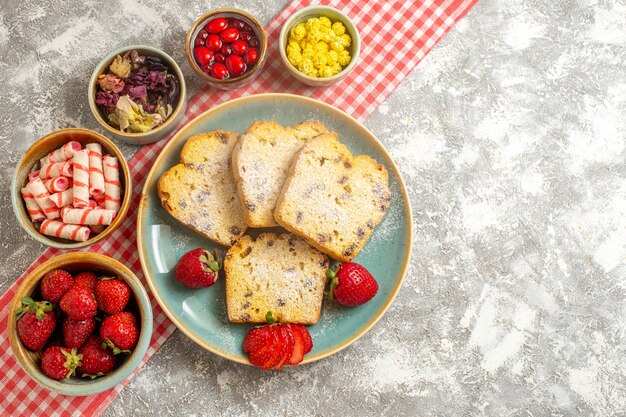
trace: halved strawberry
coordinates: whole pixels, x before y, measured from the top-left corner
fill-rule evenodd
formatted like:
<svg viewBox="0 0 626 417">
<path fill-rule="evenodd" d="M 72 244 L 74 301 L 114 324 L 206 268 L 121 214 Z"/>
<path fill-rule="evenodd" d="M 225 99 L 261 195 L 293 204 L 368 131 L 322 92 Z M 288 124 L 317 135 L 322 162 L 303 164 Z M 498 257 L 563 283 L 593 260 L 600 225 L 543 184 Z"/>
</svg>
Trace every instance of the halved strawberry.
<svg viewBox="0 0 626 417">
<path fill-rule="evenodd" d="M 290 365 L 297 365 L 302 362 L 305 352 L 304 332 L 308 333 L 303 325 L 289 324 L 285 325 L 290 328 L 294 338 L 294 344 L 291 355 L 287 362 Z"/>
<path fill-rule="evenodd" d="M 281 367 L 291 358 L 294 347 L 294 335 L 291 329 L 291 326 L 287 324 L 277 326 L 277 328 L 280 332 L 280 336 L 282 343 L 280 346 L 282 354 L 280 361 L 276 364 L 275 369 L 276 371 L 280 371 Z"/>
<path fill-rule="evenodd" d="M 299 325 L 301 329 L 303 337 L 304 343 L 304 353 L 305 355 L 309 353 L 312 349 L 313 345 L 313 343 L 312 339 L 308 330 L 305 326 L 301 325 Z"/>
<path fill-rule="evenodd" d="M 244 340 L 243 347 L 244 352 L 248 353 L 251 364 L 260 367 L 261 369 L 268 370 L 274 367 L 280 359 L 276 354 L 276 350 L 275 348 L 278 344 L 276 332 L 272 330 L 274 326 L 262 326 L 251 329 L 246 336 Z"/>
</svg>

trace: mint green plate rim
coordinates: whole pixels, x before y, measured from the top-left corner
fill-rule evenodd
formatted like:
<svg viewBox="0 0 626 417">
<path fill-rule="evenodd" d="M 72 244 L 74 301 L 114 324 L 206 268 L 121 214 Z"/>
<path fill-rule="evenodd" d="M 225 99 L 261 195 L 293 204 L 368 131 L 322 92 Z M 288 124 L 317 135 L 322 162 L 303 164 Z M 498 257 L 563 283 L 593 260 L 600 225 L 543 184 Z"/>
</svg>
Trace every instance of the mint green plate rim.
<svg viewBox="0 0 626 417">
<path fill-rule="evenodd" d="M 389 308 L 401 287 L 409 265 L 412 248 L 412 215 L 408 193 L 401 175 L 391 156 L 377 138 L 361 123 L 342 111 L 326 103 L 307 97 L 289 94 L 275 93 L 267 93 L 242 97 L 225 102 L 208 110 L 194 118 L 179 130 L 159 154 L 147 176 L 140 200 L 137 221 L 137 244 L 140 261 L 147 282 L 154 297 L 170 320 L 187 336 L 205 349 L 222 357 L 243 364 L 250 364 L 246 356 L 240 348 L 235 351 L 221 348 L 211 341 L 210 335 L 192 329 L 186 319 L 175 313 L 169 304 L 173 298 L 162 286 L 153 270 L 155 262 L 151 257 L 151 247 L 145 243 L 150 237 L 148 227 L 159 223 L 150 222 L 150 208 L 157 206 L 156 210 L 162 210 L 156 191 L 158 176 L 173 165 L 163 166 L 165 160 L 171 157 L 171 152 L 176 152 L 197 127 L 230 112 L 236 112 L 246 105 L 267 103 L 268 106 L 279 100 L 283 106 L 297 109 L 302 108 L 305 115 L 307 109 L 312 108 L 337 118 L 338 122 L 347 125 L 351 129 L 358 132 L 366 145 L 374 148 L 380 154 L 373 158 L 386 165 L 391 180 L 397 183 L 398 195 L 392 195 L 392 204 L 401 203 L 403 212 L 401 222 L 405 232 L 403 242 L 399 243 L 404 249 L 401 255 L 401 263 L 391 285 L 378 309 L 372 313 L 356 331 L 346 337 L 334 334 L 325 338 L 337 337 L 335 341 L 329 340 L 328 346 L 319 351 L 315 350 L 315 334 L 314 339 L 314 350 L 305 357 L 302 364 L 313 362 L 322 359 L 340 351 L 356 341 L 374 326 Z M 187 234 L 198 240 L 199 235 L 189 229 L 185 229 Z M 249 121 L 248 125 L 257 120 L 253 114 L 247 114 Z M 236 130 L 228 126 L 220 126 L 214 129 Z M 205 239 L 207 247 L 215 247 L 209 240 Z M 342 315 L 350 314 L 351 310 L 346 307 Z M 341 141 L 342 129 L 337 129 Z M 230 326 L 245 326 L 230 322 Z M 366 304 L 352 309 L 364 308 Z M 348 142 L 348 147 L 356 155 Z M 367 242 L 362 252 L 368 247 Z M 382 154 L 383 160 L 378 160 Z M 389 212 L 383 221 L 389 217 Z M 172 217 L 171 222 L 177 222 Z M 359 256 L 354 261 L 359 262 Z"/>
</svg>

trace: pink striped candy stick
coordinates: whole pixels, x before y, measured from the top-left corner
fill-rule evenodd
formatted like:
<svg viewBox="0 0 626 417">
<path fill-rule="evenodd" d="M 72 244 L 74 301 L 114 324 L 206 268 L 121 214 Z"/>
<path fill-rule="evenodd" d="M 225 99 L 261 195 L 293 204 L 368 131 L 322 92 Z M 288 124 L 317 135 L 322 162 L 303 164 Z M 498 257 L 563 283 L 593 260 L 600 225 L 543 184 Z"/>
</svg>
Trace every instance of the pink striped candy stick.
<svg viewBox="0 0 626 417">
<path fill-rule="evenodd" d="M 82 149 L 82 147 L 80 143 L 76 141 L 70 141 L 41 159 L 40 160 L 40 166 L 44 166 L 53 163 L 64 162 L 70 160 L 76 152 Z"/>
<path fill-rule="evenodd" d="M 74 170 L 73 177 L 73 207 L 80 208 L 88 207 L 89 193 L 89 152 L 86 148 L 75 153 L 73 159 Z"/>
<path fill-rule="evenodd" d="M 61 176 L 59 177 L 52 178 L 43 181 L 45 187 L 51 194 L 61 192 L 69 188 L 69 180 L 65 177 Z"/>
<path fill-rule="evenodd" d="M 49 199 L 57 206 L 55 207 L 61 208 L 73 204 L 73 188 L 69 188 L 66 190 L 50 195 Z"/>
<path fill-rule="evenodd" d="M 102 153 L 102 146 L 98 143 L 90 143 L 85 146 L 89 153 L 89 189 L 90 195 L 105 193 L 105 188 L 103 172 Z"/>
<path fill-rule="evenodd" d="M 112 222 L 116 215 L 116 211 L 112 210 L 84 208 L 79 209 L 75 208 L 65 207 L 61 210 L 61 215 L 64 223 L 86 225 L 108 225 Z"/>
<path fill-rule="evenodd" d="M 116 157 L 107 155 L 103 157 L 103 162 L 105 185 L 105 208 L 111 210 L 119 211 L 121 204 L 120 195 L 121 197 L 121 185 L 119 179 L 119 172 L 118 161 Z"/>
<path fill-rule="evenodd" d="M 28 213 L 30 217 L 33 222 L 39 222 L 47 218 L 45 214 L 41 209 L 34 198 L 33 194 L 31 194 L 27 188 L 21 188 L 21 194 L 23 199 Z"/>
<path fill-rule="evenodd" d="M 52 163 L 45 165 L 43 165 L 39 171 L 39 177 L 43 180 L 60 176 L 71 177 L 73 174 L 73 165 L 71 161 L 65 161 L 67 162 Z"/>
<path fill-rule="evenodd" d="M 59 221 L 46 219 L 41 225 L 40 232 L 45 235 L 82 242 L 87 240 L 90 234 L 90 230 L 88 227 L 71 224 L 67 224 Z"/>
<path fill-rule="evenodd" d="M 40 178 L 37 178 L 27 184 L 25 188 L 28 193 L 33 195 L 33 197 L 41 209 L 45 214 L 47 218 L 52 219 L 58 218 L 60 214 L 58 207 L 49 199 L 50 195 Z"/>
<path fill-rule="evenodd" d="M 100 194 L 94 194 L 93 197 L 93 201 L 94 199 L 96 203 L 99 208 L 105 208 L 105 201 L 106 197 L 104 193 Z"/>
<path fill-rule="evenodd" d="M 37 170 L 30 172 L 28 175 L 28 180 L 29 182 L 36 178 L 40 177 L 39 176 L 40 171 L 38 170 Z"/>
</svg>

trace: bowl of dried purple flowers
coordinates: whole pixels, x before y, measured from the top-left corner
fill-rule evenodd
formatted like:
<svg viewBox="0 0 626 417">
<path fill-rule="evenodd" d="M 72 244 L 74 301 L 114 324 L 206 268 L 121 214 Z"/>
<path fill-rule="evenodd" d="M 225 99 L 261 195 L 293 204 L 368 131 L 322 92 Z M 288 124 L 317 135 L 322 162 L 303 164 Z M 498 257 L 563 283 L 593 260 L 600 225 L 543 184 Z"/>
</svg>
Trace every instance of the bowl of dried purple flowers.
<svg viewBox="0 0 626 417">
<path fill-rule="evenodd" d="M 103 128 L 114 137 L 126 143 L 140 145 L 156 142 L 171 133 L 181 121 L 186 110 L 187 98 L 184 76 L 177 63 L 165 52 L 149 46 L 130 46 L 112 52 L 99 63 L 91 77 L 88 92 L 90 108 L 94 116 Z"/>
</svg>

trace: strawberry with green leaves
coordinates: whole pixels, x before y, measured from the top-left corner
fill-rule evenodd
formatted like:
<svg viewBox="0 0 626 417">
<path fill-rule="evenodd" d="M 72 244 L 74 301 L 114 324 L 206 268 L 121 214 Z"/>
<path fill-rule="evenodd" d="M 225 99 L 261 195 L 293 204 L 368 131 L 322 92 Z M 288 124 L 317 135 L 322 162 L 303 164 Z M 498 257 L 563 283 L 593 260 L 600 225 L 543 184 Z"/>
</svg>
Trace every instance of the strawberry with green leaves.
<svg viewBox="0 0 626 417">
<path fill-rule="evenodd" d="M 56 319 L 52 310 L 53 306 L 50 302 L 46 301 L 35 302 L 31 297 L 25 297 L 21 299 L 22 305 L 17 311 L 17 332 L 20 339 L 26 348 L 32 351 L 41 351 L 56 327 Z"/>
<path fill-rule="evenodd" d="M 78 353 L 83 356 L 81 360 L 82 364 L 77 368 L 77 374 L 83 377 L 87 376 L 93 378 L 107 374 L 111 372 L 115 366 L 116 362 L 115 354 L 96 336 L 91 336 L 79 350 Z"/>
<path fill-rule="evenodd" d="M 135 316 L 131 312 L 124 311 L 112 315 L 105 318 L 102 323 L 100 329 L 100 337 L 113 351 L 116 355 L 123 352 L 128 353 L 136 346 L 139 332 L 137 325 Z"/>
<path fill-rule="evenodd" d="M 341 304 L 347 306 L 357 306 L 365 303 L 372 299 L 376 294 L 378 290 L 378 284 L 372 275 L 362 265 L 352 262 L 336 263 L 326 272 L 329 279 L 329 289 L 327 293 L 330 299 L 334 299 Z"/>
<path fill-rule="evenodd" d="M 42 370 L 45 375 L 53 379 L 58 380 L 70 377 L 75 374 L 76 368 L 80 366 L 82 356 L 77 353 L 76 349 L 70 349 L 57 346 L 51 346 L 45 350 L 42 356 L 41 367 Z"/>
<path fill-rule="evenodd" d="M 175 268 L 175 276 L 178 281 L 189 288 L 201 288 L 208 287 L 214 284 L 218 277 L 218 272 L 221 267 L 220 261 L 216 251 L 212 255 L 208 250 L 201 248 L 197 248 L 188 252 L 181 257 Z"/>
</svg>

